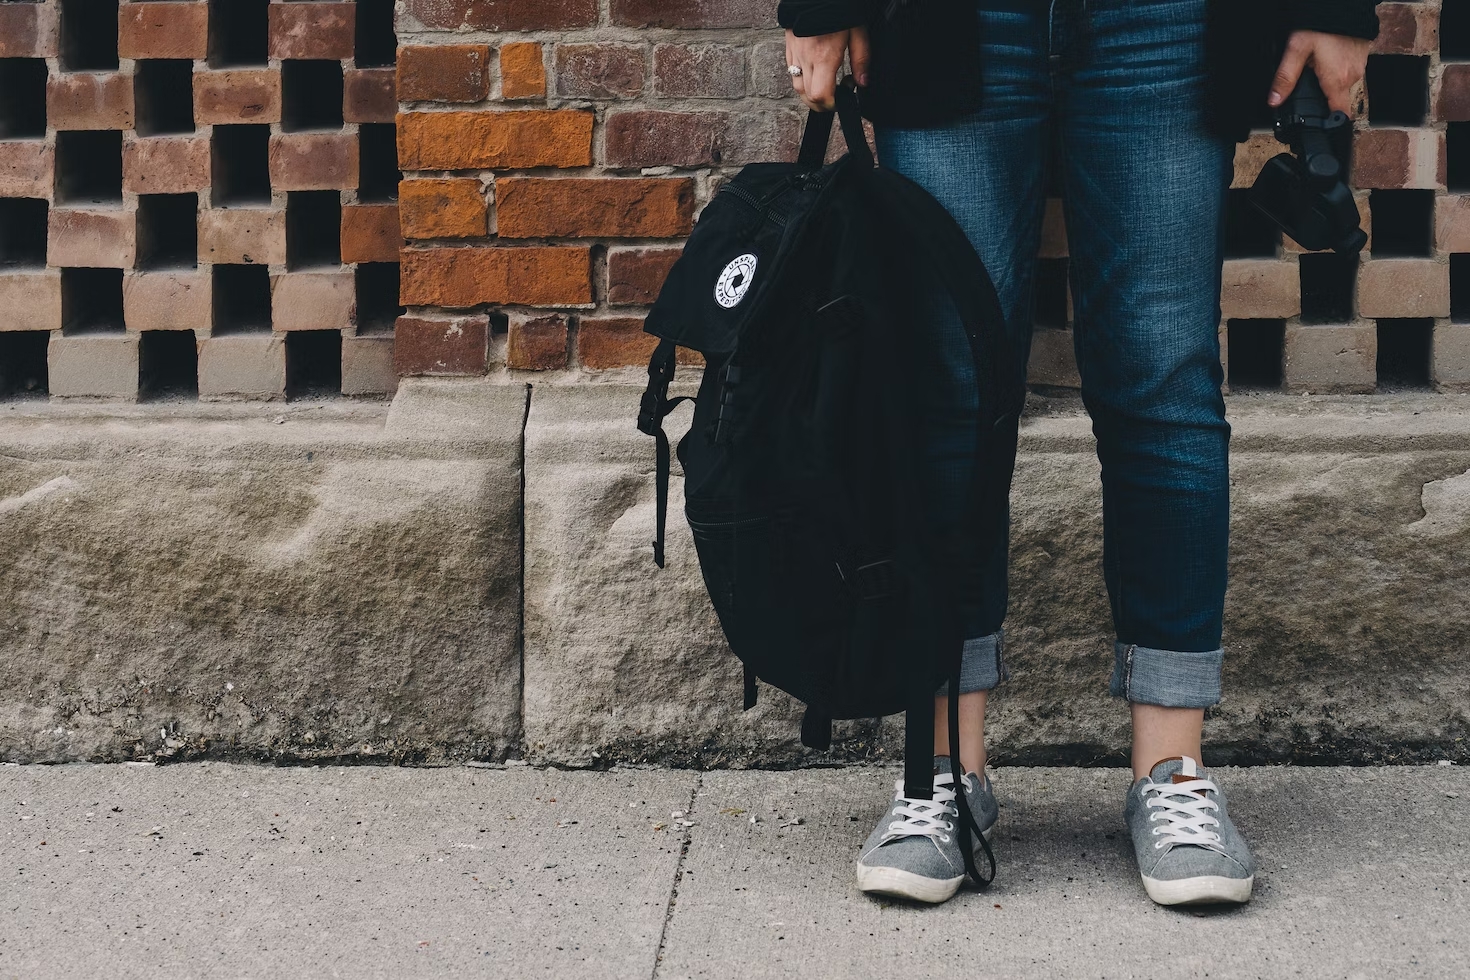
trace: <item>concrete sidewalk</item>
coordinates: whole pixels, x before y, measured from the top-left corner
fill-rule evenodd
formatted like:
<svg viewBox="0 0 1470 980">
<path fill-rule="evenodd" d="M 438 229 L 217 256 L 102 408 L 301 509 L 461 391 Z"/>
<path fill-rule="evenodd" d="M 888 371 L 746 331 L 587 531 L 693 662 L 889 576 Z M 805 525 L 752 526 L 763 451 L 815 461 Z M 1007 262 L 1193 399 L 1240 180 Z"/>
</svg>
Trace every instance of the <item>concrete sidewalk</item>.
<svg viewBox="0 0 1470 980">
<path fill-rule="evenodd" d="M 853 888 L 851 865 L 857 847 L 881 813 L 896 771 L 875 769 L 733 771 L 337 768 L 289 769 L 192 762 L 165 766 L 0 766 L 0 978 L 377 977 L 739 978 L 924 977 L 1435 977 L 1470 977 L 1470 767 L 1218 770 L 1260 863 L 1255 902 L 1240 911 L 1175 911 L 1152 906 L 1137 880 L 1119 814 L 1128 776 L 1120 770 L 1000 769 L 995 776 L 1004 809 L 996 844 L 1001 875 L 988 893 L 967 891 L 943 908 L 917 908 L 869 900 Z"/>
</svg>

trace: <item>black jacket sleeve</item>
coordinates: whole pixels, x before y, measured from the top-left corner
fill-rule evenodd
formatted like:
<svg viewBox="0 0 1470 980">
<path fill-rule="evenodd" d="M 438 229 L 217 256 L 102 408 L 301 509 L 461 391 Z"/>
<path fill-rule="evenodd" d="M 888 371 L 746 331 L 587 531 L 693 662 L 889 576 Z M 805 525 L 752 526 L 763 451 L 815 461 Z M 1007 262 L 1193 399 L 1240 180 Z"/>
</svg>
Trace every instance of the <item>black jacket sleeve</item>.
<svg viewBox="0 0 1470 980">
<path fill-rule="evenodd" d="M 1378 37 L 1379 23 L 1375 8 L 1379 0 L 1288 0 L 1292 24 L 1295 29 L 1317 31 L 1372 40 Z"/>
<path fill-rule="evenodd" d="M 781 0 L 777 12 L 778 21 L 781 26 L 793 31 L 797 36 L 808 37 L 840 32 L 865 23 L 867 19 L 867 5 L 859 0 Z"/>
</svg>

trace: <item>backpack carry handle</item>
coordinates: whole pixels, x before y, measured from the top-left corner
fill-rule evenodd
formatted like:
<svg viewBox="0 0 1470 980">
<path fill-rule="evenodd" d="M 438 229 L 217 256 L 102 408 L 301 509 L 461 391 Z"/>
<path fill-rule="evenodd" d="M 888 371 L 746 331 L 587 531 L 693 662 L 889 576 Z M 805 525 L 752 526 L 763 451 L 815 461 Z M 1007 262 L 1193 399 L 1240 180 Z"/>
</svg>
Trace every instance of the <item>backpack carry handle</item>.
<svg viewBox="0 0 1470 980">
<path fill-rule="evenodd" d="M 834 120 L 840 121 L 849 152 L 870 167 L 874 166 L 874 159 L 863 124 L 858 99 L 856 83 L 850 75 L 838 85 L 836 92 L 836 109 L 832 112 L 809 112 L 798 163 L 809 170 L 818 170 L 824 165 Z"/>
</svg>

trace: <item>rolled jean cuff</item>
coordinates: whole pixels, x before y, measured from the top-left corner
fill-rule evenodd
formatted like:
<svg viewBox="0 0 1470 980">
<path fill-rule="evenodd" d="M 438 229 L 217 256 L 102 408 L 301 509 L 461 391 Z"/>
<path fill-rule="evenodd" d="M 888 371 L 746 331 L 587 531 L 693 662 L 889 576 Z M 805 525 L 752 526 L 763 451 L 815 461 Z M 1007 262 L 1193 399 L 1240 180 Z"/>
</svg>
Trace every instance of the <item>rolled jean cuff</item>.
<svg viewBox="0 0 1470 980">
<path fill-rule="evenodd" d="M 1004 630 L 986 636 L 969 639 L 964 644 L 959 691 L 961 695 L 994 689 L 1004 680 L 1009 678 L 1003 660 Z M 936 696 L 947 696 L 949 692 L 947 681 L 936 692 Z"/>
<path fill-rule="evenodd" d="M 1208 708 L 1220 703 L 1223 649 L 1207 652 L 1176 652 L 1159 650 L 1118 642 L 1115 646 L 1115 666 L 1110 685 L 1111 694 L 1135 703 L 1178 708 Z"/>
</svg>

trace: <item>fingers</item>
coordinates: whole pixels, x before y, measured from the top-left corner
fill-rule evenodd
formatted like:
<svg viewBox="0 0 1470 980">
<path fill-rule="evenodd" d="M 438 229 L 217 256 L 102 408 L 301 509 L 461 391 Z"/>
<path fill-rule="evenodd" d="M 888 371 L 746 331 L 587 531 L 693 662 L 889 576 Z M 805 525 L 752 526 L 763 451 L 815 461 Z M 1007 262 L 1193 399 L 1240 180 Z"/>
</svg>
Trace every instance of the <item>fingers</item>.
<svg viewBox="0 0 1470 980">
<path fill-rule="evenodd" d="M 1273 79 L 1268 104 L 1273 107 L 1280 106 L 1294 90 L 1313 51 L 1312 42 L 1301 33 L 1293 34 L 1281 63 Z"/>
<path fill-rule="evenodd" d="M 849 57 L 852 73 L 859 86 L 864 87 L 868 86 L 868 72 L 871 61 L 871 46 L 866 28 L 853 28 L 849 43 Z"/>
<path fill-rule="evenodd" d="M 831 111 L 835 106 L 835 94 L 838 72 L 847 53 L 850 32 L 844 32 L 808 38 L 797 37 L 787 32 L 787 65 L 802 69 L 801 73 L 793 76 L 793 88 L 809 108 L 819 111 Z"/>
</svg>

